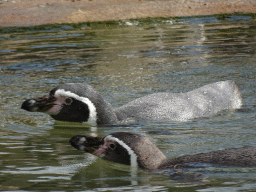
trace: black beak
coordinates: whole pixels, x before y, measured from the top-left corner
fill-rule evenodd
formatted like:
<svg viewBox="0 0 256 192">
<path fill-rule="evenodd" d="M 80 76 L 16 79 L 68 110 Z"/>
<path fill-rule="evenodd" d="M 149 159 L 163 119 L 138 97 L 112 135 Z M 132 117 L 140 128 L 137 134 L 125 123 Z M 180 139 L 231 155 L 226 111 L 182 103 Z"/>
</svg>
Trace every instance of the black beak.
<svg viewBox="0 0 256 192">
<path fill-rule="evenodd" d="M 84 150 L 85 152 L 92 153 L 98 149 L 99 149 L 100 145 L 103 145 L 104 143 L 104 141 L 102 137 L 96 137 L 81 135 L 76 135 L 71 138 L 69 142 L 73 147 L 79 150 Z"/>
<path fill-rule="evenodd" d="M 33 112 L 43 112 L 49 109 L 54 106 L 53 102 L 57 99 L 55 97 L 51 96 L 42 96 L 37 98 L 29 99 L 23 102 L 21 108 L 22 109 Z"/>
</svg>

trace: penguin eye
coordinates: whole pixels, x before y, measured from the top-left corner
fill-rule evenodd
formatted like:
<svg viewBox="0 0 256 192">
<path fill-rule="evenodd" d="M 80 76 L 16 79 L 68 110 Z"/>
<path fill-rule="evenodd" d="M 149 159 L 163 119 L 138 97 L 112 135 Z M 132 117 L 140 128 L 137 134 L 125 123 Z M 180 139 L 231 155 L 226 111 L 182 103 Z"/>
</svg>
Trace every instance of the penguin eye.
<svg viewBox="0 0 256 192">
<path fill-rule="evenodd" d="M 67 105 L 70 105 L 73 101 L 71 98 L 67 98 L 65 101 L 66 106 Z"/>
<path fill-rule="evenodd" d="M 117 146 L 113 143 L 112 142 L 109 146 L 110 149 L 114 150 L 116 147 Z"/>
</svg>

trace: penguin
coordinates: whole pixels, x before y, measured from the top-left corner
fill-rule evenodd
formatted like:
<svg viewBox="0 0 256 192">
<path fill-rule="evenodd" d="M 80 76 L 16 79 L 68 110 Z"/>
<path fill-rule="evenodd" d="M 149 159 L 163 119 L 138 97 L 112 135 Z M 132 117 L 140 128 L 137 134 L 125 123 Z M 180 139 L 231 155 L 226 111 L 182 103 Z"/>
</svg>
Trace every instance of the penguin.
<svg viewBox="0 0 256 192">
<path fill-rule="evenodd" d="M 223 110 L 234 109 L 239 109 L 242 104 L 241 96 L 237 86 L 231 79 L 226 81 L 215 82 L 185 93 L 176 93 L 166 92 L 150 94 L 134 100 L 118 108 L 113 108 L 111 104 L 107 101 L 91 86 L 87 84 L 77 83 L 69 83 L 60 85 L 50 91 L 49 95 L 35 98 L 24 101 L 21 107 L 22 109 L 33 112 L 43 112 L 50 115 L 53 119 L 61 121 L 78 122 L 85 122 L 92 125 L 109 124 L 119 124 L 138 123 L 148 121 L 158 121 L 162 122 L 177 121 L 188 121 L 196 118 L 209 117 L 216 115 L 219 112 Z"/>
<path fill-rule="evenodd" d="M 196 165 L 197 168 L 202 164 L 208 164 L 220 166 L 256 167 L 256 147 L 251 147 L 233 148 L 192 155 L 188 155 L 175 158 L 169 159 L 150 141 L 148 137 L 138 134 L 126 132 L 116 132 L 103 137 L 97 137 L 81 135 L 77 135 L 72 137 L 69 142 L 75 148 L 97 156 L 99 156 L 106 160 L 139 168 L 152 171 L 164 170 L 177 167 L 182 168 L 192 168 Z"/>
</svg>

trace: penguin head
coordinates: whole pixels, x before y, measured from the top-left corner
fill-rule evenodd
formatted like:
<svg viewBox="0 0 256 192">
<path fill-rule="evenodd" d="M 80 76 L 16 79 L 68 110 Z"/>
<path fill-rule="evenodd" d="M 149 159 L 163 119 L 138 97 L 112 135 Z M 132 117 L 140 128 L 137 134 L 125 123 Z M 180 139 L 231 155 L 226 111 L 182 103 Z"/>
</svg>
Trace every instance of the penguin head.
<svg viewBox="0 0 256 192">
<path fill-rule="evenodd" d="M 160 164 L 165 160 L 166 160 L 166 156 L 146 137 L 142 135 L 132 133 L 124 132 L 118 132 L 106 136 L 102 138 L 103 137 L 94 137 L 82 135 L 76 135 L 70 139 L 70 144 L 75 148 L 79 150 L 83 150 L 94 155 L 99 156 L 106 160 L 112 161 L 118 163 L 132 166 L 133 167 L 139 167 L 145 169 L 152 170 L 157 169 Z"/>
<path fill-rule="evenodd" d="M 104 109 L 108 107 L 108 111 L 111 111 L 110 104 L 104 101 L 104 99 L 90 86 L 86 84 L 73 83 L 66 84 L 60 85 L 50 91 L 49 95 L 35 98 L 24 101 L 21 107 L 22 109 L 33 112 L 43 112 L 50 115 L 53 119 L 61 121 L 80 122 L 86 122 L 92 125 L 94 125 L 99 121 L 104 119 Z M 101 112 L 97 113 L 97 107 L 98 107 Z M 99 114 L 101 114 L 101 119 L 98 120 Z"/>
</svg>

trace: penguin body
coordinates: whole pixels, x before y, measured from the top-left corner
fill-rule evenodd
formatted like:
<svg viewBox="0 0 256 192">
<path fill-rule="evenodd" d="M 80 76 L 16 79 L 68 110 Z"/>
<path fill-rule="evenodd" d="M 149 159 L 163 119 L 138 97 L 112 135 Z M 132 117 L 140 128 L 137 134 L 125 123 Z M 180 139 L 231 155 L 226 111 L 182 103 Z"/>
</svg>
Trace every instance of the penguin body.
<svg viewBox="0 0 256 192">
<path fill-rule="evenodd" d="M 50 91 L 50 95 L 31 99 L 24 101 L 21 108 L 33 112 L 43 112 L 49 114 L 54 120 L 77 122 L 86 122 L 93 125 L 98 124 L 136 123 L 146 121 L 160 121 L 164 122 L 169 121 L 186 121 L 196 118 L 213 116 L 220 111 L 230 109 L 239 109 L 242 104 L 240 93 L 237 87 L 233 81 L 222 81 L 210 84 L 209 84 L 197 89 L 184 93 L 155 93 L 134 100 L 120 107 L 114 109 L 111 104 L 104 99 L 101 95 L 88 84 L 75 83 L 71 83 L 60 85 Z"/>
<path fill-rule="evenodd" d="M 203 163 L 212 164 L 220 166 L 228 166 L 251 167 L 256 167 L 256 147 L 250 147 L 234 148 L 216 151 L 205 153 L 201 153 L 193 155 L 188 155 L 175 158 L 169 159 L 145 136 L 133 133 L 123 132 L 118 132 L 111 134 L 104 137 L 94 137 L 82 135 L 76 135 L 70 139 L 70 144 L 75 148 L 101 157 L 104 159 L 118 163 L 139 167 L 143 169 L 152 170 L 161 170 L 176 167 L 176 166 L 183 167 L 188 167 L 194 164 L 199 163 Z"/>
</svg>

